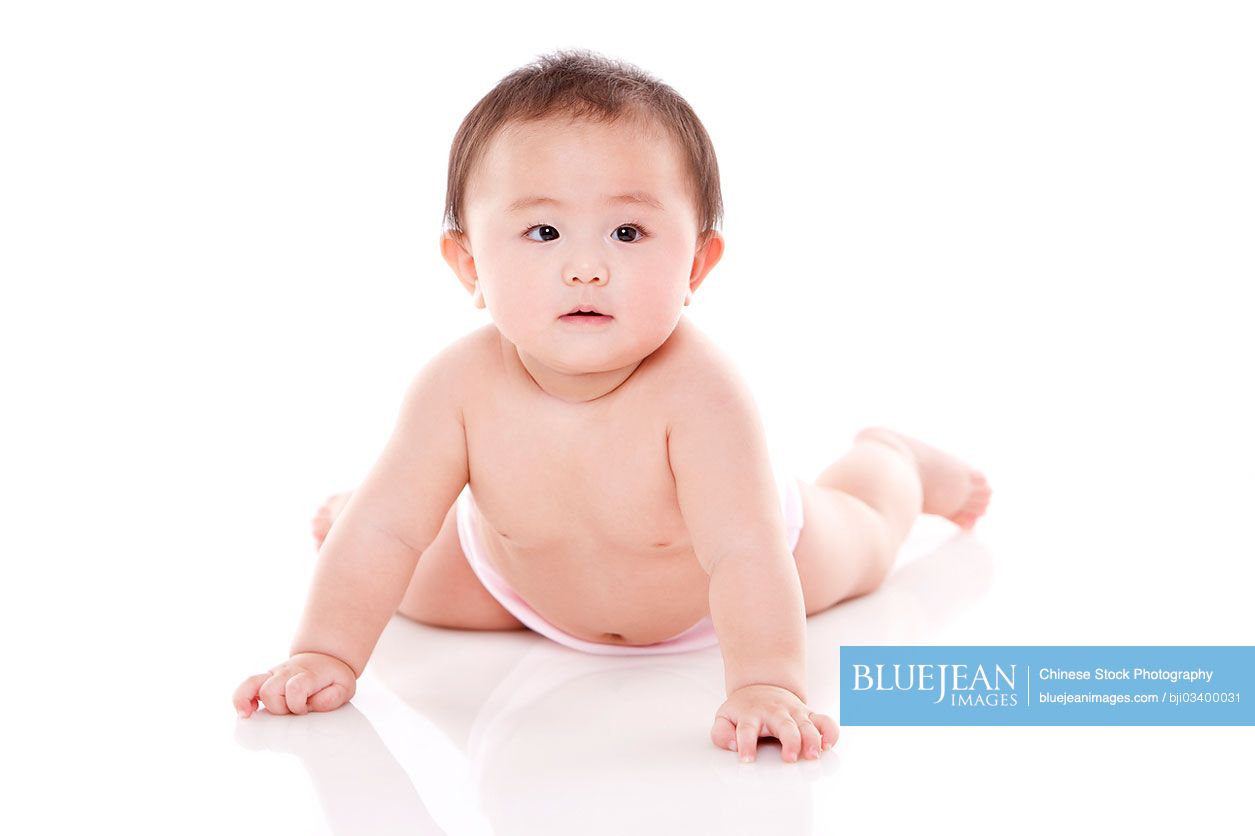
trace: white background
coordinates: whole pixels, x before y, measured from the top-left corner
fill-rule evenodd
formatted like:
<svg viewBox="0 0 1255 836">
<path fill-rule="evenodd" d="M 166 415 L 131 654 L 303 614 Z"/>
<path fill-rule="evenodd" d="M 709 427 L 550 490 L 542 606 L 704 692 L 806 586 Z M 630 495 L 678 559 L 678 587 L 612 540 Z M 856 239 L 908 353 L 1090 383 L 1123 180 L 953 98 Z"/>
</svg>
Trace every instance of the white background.
<svg viewBox="0 0 1255 836">
<path fill-rule="evenodd" d="M 746 767 L 706 738 L 723 687 L 716 652 L 611 664 L 521 634 L 460 634 L 393 619 L 350 707 L 321 716 L 236 718 L 229 701 L 237 682 L 284 660 L 314 565 L 307 520 L 326 495 L 355 486 L 383 446 L 408 380 L 437 349 L 486 322 L 437 253 L 449 144 L 462 117 L 505 73 L 556 47 L 585 47 L 638 64 L 685 95 L 712 134 L 722 170 L 728 251 L 686 314 L 733 355 L 755 391 L 776 455 L 800 476 L 813 479 L 867 423 L 892 426 L 954 451 L 985 470 L 996 492 L 987 518 L 966 538 L 938 518 L 923 519 L 884 588 L 810 620 L 811 707 L 837 714 L 836 647 L 841 644 L 1254 644 L 1250 510 L 1255 499 L 1251 388 L 1255 207 L 1255 25 L 1246 4 L 1137 2 L 800 4 L 554 3 L 535 4 L 9 3 L 0 10 L 0 330 L 4 393 L 2 453 L 5 810 L 27 833 L 117 824 L 141 832 L 707 832 L 828 832 L 880 822 L 904 830 L 952 820 L 978 832 L 1005 824 L 1236 825 L 1249 815 L 1251 728 L 849 728 L 820 764 L 783 765 L 771 743 Z"/>
</svg>

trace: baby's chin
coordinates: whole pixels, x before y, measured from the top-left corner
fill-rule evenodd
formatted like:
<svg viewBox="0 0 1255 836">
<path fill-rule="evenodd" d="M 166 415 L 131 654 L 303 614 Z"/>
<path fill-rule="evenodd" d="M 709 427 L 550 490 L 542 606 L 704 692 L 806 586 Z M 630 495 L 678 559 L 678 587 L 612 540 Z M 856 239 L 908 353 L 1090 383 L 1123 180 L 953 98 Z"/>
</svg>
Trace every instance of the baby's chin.
<svg viewBox="0 0 1255 836">
<path fill-rule="evenodd" d="M 573 338 L 564 336 L 546 344 L 546 348 L 533 356 L 555 371 L 566 374 L 583 375 L 613 372 L 638 365 L 652 354 L 656 347 L 622 340 L 602 340 L 580 336 Z"/>
<path fill-rule="evenodd" d="M 617 352 L 596 357 L 590 357 L 587 351 L 561 351 L 550 354 L 548 358 L 538 358 L 554 371 L 569 375 L 591 375 L 615 372 L 638 365 L 650 355 L 637 352 Z"/>
<path fill-rule="evenodd" d="M 563 315 L 540 327 L 534 327 L 515 336 L 510 331 L 498 325 L 498 329 L 506 340 L 514 344 L 519 351 L 557 371 L 574 374 L 584 374 L 611 371 L 638 364 L 656 351 L 670 339 L 680 324 L 681 317 L 678 313 L 674 321 L 662 319 L 646 327 L 609 314 L 600 317 Z"/>
</svg>

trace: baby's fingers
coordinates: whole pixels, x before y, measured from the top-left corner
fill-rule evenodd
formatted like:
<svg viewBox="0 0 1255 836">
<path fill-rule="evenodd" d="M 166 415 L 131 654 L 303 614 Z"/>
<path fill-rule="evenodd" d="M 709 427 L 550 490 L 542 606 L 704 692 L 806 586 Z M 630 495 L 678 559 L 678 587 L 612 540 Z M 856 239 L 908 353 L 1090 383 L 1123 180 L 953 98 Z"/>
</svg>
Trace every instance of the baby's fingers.
<svg viewBox="0 0 1255 836">
<path fill-rule="evenodd" d="M 742 762 L 750 762 L 756 759 L 756 750 L 762 724 L 759 719 L 751 717 L 740 721 L 736 727 L 736 734 L 737 748 Z"/>
<path fill-rule="evenodd" d="M 312 695 L 309 699 L 308 704 L 311 711 L 331 711 L 347 703 L 353 694 L 350 688 L 339 682 L 333 682 Z"/>
<path fill-rule="evenodd" d="M 258 708 L 258 695 L 262 683 L 272 675 L 268 672 L 250 677 L 238 686 L 233 695 L 233 704 L 241 718 L 248 718 Z"/>
<path fill-rule="evenodd" d="M 791 716 L 786 713 L 773 714 L 768 724 L 769 732 L 778 739 L 782 747 L 782 760 L 786 762 L 796 762 L 799 758 L 802 740 L 800 729 Z"/>
<path fill-rule="evenodd" d="M 298 671 L 287 680 L 283 690 L 283 696 L 288 709 L 291 713 L 300 715 L 309 712 L 306 703 L 310 693 L 316 686 L 314 679 L 307 671 Z"/>
<path fill-rule="evenodd" d="M 811 719 L 814 715 L 803 710 L 792 715 L 801 736 L 801 757 L 807 759 L 818 759 L 822 748 L 822 734 Z"/>
<path fill-rule="evenodd" d="M 727 717 L 717 716 L 711 731 L 711 740 L 717 747 L 736 751 L 737 747 L 736 735 L 736 727 Z"/>
<path fill-rule="evenodd" d="M 280 715 L 289 713 L 285 698 L 285 685 L 291 673 L 281 667 L 278 672 L 269 674 L 259 691 L 259 698 L 264 704 L 269 713 Z"/>
<path fill-rule="evenodd" d="M 839 725 L 834 719 L 826 715 L 815 713 L 811 713 L 810 718 L 812 722 L 820 732 L 822 736 L 822 748 L 825 750 L 831 749 L 835 744 L 839 736 Z"/>
<path fill-rule="evenodd" d="M 351 697 L 346 686 L 330 678 L 318 677 L 307 671 L 301 671 L 288 680 L 284 693 L 288 709 L 295 714 L 305 714 L 309 711 L 330 711 L 344 704 Z"/>
</svg>

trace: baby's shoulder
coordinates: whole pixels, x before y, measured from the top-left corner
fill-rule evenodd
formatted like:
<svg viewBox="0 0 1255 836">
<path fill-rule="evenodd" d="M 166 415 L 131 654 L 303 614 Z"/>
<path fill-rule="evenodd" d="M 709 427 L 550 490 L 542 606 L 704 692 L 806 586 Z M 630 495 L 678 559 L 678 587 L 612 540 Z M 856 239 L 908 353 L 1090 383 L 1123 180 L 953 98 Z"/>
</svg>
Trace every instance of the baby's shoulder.
<svg viewBox="0 0 1255 836">
<path fill-rule="evenodd" d="M 501 333 L 493 323 L 488 323 L 464 335 L 450 346 L 458 362 L 463 363 L 463 369 L 469 371 L 483 371 L 489 365 L 501 366 Z"/>
<path fill-rule="evenodd" d="M 441 382 L 440 389 L 461 405 L 477 389 L 482 389 L 488 379 L 488 371 L 493 359 L 499 360 L 497 333 L 496 327 L 490 324 L 461 336 L 430 357 L 417 373 L 415 378 Z"/>
<path fill-rule="evenodd" d="M 748 386 L 730 355 L 711 338 L 686 319 L 682 320 L 666 346 L 666 350 L 659 359 L 656 377 L 672 396 L 667 401 L 678 406 L 712 400 L 725 400 L 731 393 L 748 394 Z"/>
</svg>

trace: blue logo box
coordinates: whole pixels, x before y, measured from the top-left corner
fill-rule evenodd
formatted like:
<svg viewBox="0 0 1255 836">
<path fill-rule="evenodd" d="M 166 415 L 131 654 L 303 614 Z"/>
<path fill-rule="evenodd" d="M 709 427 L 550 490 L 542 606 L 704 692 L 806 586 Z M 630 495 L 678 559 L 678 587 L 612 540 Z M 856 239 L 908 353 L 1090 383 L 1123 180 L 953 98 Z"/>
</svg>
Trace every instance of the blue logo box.
<svg viewBox="0 0 1255 836">
<path fill-rule="evenodd" d="M 840 646 L 840 724 L 854 726 L 990 726 L 1255 726 L 1255 646 Z"/>
</svg>

